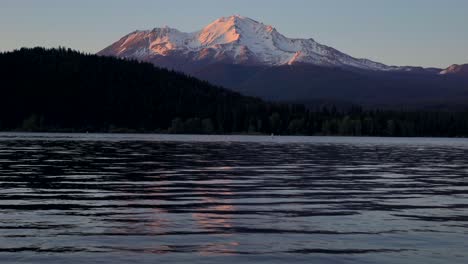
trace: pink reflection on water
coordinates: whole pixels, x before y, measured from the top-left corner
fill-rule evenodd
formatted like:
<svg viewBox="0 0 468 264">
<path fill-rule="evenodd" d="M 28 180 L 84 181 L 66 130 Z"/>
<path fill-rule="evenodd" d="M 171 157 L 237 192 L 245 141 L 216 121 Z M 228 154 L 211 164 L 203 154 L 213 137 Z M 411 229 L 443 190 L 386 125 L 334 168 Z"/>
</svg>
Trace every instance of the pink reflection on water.
<svg viewBox="0 0 468 264">
<path fill-rule="evenodd" d="M 210 243 L 201 246 L 198 251 L 199 255 L 208 256 L 231 255 L 236 254 L 236 249 L 239 245 L 239 242 L 233 241 L 227 241 L 232 235 L 230 230 L 233 226 L 232 215 L 228 213 L 236 210 L 234 206 L 229 204 L 229 200 L 216 197 L 210 197 L 208 192 L 202 199 L 202 202 L 210 205 L 205 207 L 197 212 L 192 214 L 194 220 L 199 228 L 207 231 L 216 232 L 213 236 L 213 239 L 220 242 Z M 233 194 L 231 191 L 223 191 L 218 194 L 225 196 L 229 196 Z M 232 181 L 226 180 L 223 181 L 218 183 L 221 185 L 228 185 Z"/>
</svg>

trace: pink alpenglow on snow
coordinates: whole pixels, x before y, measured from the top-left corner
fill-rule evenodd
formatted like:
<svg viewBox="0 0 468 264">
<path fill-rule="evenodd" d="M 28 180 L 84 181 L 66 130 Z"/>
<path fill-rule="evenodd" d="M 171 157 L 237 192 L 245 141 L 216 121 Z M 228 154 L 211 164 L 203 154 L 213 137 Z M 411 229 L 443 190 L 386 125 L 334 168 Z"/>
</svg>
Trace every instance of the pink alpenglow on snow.
<svg viewBox="0 0 468 264">
<path fill-rule="evenodd" d="M 150 30 L 132 32 L 97 54 L 149 61 L 166 57 L 176 58 L 184 60 L 206 62 L 220 62 L 236 64 L 275 66 L 298 64 L 310 64 L 319 66 L 338 67 L 350 67 L 368 70 L 388 71 L 397 70 L 404 70 L 404 67 L 389 66 L 369 60 L 355 58 L 330 47 L 321 44 L 312 39 L 302 39 L 288 38 L 281 34 L 273 27 L 243 16 L 237 15 L 218 19 L 199 31 L 190 33 L 186 33 L 169 27 L 157 28 Z"/>
</svg>

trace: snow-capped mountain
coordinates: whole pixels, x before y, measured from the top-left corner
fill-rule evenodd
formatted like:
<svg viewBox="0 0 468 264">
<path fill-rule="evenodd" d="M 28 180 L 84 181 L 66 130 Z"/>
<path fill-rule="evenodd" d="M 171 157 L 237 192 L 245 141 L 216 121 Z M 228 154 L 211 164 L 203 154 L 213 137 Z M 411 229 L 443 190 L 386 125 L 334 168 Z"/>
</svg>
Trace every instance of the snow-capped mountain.
<svg viewBox="0 0 468 264">
<path fill-rule="evenodd" d="M 311 39 L 296 39 L 288 38 L 281 34 L 274 28 L 246 17 L 238 16 L 231 16 L 218 19 L 199 31 L 191 33 L 185 33 L 175 29 L 167 27 L 150 30 L 132 32 L 97 54 L 148 61 L 165 66 L 172 66 L 176 64 L 197 63 L 201 62 L 206 63 L 220 62 L 225 63 L 246 65 L 280 66 L 284 65 L 305 64 L 330 67 L 351 68 L 380 71 L 411 70 L 411 67 L 401 67 L 389 66 L 369 60 L 355 58 L 330 47 L 321 44 Z"/>
<path fill-rule="evenodd" d="M 441 73 L 442 69 L 433 68 L 388 66 L 371 60 L 354 58 L 335 49 L 321 44 L 312 39 L 294 39 L 285 37 L 272 27 L 242 16 L 233 16 L 218 19 L 198 32 L 186 33 L 167 27 L 143 31 L 135 31 L 125 36 L 115 43 L 98 53 L 100 55 L 134 59 L 152 63 L 157 66 L 177 70 L 206 81 L 248 95 L 256 96 L 268 100 L 306 103 L 318 100 L 346 102 L 375 105 L 393 105 L 420 102 L 426 105 L 433 101 L 436 106 L 441 98 L 448 98 L 456 101 L 468 99 L 468 79 L 459 74 L 447 74 L 456 71 L 460 67 L 454 66 Z"/>
<path fill-rule="evenodd" d="M 452 65 L 446 69 L 440 72 L 440 74 L 444 75 L 448 75 L 452 74 L 457 75 L 467 75 L 468 77 L 468 64 L 458 65 L 459 64 L 454 64 Z"/>
</svg>

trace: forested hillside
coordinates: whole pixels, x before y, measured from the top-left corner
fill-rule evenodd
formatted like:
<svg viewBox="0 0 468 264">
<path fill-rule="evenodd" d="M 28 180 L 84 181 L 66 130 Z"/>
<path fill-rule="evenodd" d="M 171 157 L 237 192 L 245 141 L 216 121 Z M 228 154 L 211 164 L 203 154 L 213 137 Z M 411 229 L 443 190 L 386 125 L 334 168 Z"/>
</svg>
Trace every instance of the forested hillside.
<svg viewBox="0 0 468 264">
<path fill-rule="evenodd" d="M 323 135 L 415 136 L 468 136 L 468 112 L 418 112 L 363 110 L 357 106 L 345 111 L 338 111 L 334 107 L 307 109 L 303 106 L 264 102 L 259 99 L 238 94 L 182 74 L 167 70 L 156 68 L 151 64 L 83 54 L 69 49 L 53 49 L 33 48 L 0 54 L 0 130 L 94 132 L 158 132 L 181 133 L 245 133 Z"/>
</svg>

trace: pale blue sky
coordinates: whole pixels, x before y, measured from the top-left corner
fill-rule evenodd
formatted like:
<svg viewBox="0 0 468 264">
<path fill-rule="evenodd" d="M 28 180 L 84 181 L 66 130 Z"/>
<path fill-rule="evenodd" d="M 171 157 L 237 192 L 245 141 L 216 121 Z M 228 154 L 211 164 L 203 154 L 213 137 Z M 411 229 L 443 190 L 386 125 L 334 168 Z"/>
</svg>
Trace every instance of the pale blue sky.
<svg viewBox="0 0 468 264">
<path fill-rule="evenodd" d="M 274 26 L 282 33 L 289 37 L 313 38 L 319 42 L 332 46 L 355 57 L 365 57 L 391 65 L 416 65 L 445 67 L 454 63 L 468 63 L 468 0 L 462 0 L 160 0 L 0 0 L 0 51 L 11 50 L 24 46 L 28 47 L 37 46 L 55 47 L 60 45 L 87 52 L 95 53 L 135 29 L 147 29 L 167 25 L 188 32 L 198 30 L 219 17 L 237 14 L 249 17 Z"/>
</svg>

